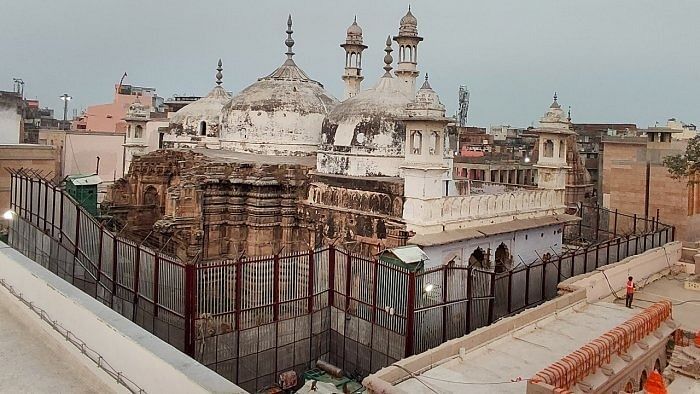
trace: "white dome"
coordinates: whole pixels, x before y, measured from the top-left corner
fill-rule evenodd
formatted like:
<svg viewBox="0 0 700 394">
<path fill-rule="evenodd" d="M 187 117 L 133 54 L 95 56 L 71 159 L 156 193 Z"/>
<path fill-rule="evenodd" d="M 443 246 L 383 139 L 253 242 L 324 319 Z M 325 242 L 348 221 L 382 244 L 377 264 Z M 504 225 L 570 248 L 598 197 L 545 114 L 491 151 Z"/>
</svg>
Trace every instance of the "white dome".
<svg viewBox="0 0 700 394">
<path fill-rule="evenodd" d="M 221 86 L 216 86 L 208 95 L 182 108 L 173 115 L 170 120 L 171 128 L 179 129 L 186 133 L 195 134 L 199 132 L 201 126 L 201 122 L 205 122 L 208 130 L 212 132 L 218 131 L 220 123 L 221 111 L 224 105 L 231 99 L 231 95 Z"/>
<path fill-rule="evenodd" d="M 323 123 L 320 151 L 318 155 L 318 171 L 324 173 L 358 176 L 399 176 L 399 166 L 404 156 L 405 128 L 404 123 L 400 119 L 407 116 L 407 105 L 413 100 L 403 91 L 398 79 L 384 76 L 374 88 L 366 90 L 336 106 L 328 115 Z"/>
<path fill-rule="evenodd" d="M 282 66 L 266 77 L 260 79 L 233 97 L 222 109 L 222 122 L 224 128 L 221 139 L 222 148 L 251 153 L 286 155 L 308 155 L 316 152 L 320 139 L 320 132 L 323 119 L 337 103 L 337 99 L 327 92 L 320 83 L 310 79 L 290 58 Z"/>
</svg>

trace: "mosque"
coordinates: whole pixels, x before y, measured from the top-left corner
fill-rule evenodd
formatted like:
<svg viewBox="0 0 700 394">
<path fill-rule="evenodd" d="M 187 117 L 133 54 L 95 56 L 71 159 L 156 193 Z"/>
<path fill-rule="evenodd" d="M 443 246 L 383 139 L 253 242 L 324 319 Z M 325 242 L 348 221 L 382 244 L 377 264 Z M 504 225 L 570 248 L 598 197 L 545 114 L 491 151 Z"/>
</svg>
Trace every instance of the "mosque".
<svg viewBox="0 0 700 394">
<path fill-rule="evenodd" d="M 214 88 L 206 96 L 172 114 L 166 131 L 160 137 L 158 146 L 130 154 L 133 158 L 128 174 L 114 185 L 104 205 L 122 233 L 177 255 L 186 262 L 299 251 L 330 243 L 370 256 L 388 248 L 419 246 L 428 256 L 430 265 L 467 263 L 502 270 L 562 248 L 563 225 L 577 218 L 564 213 L 568 165 L 566 154 L 574 140 L 572 126 L 555 99 L 540 122 L 537 166 L 539 173 L 538 187 L 472 187 L 452 178 L 452 158 L 456 149 L 456 136 L 449 134 L 447 125 L 453 122 L 425 73 L 419 88 L 418 50 L 424 39 L 418 33 L 418 20 L 409 9 L 399 22 L 398 34 L 384 41 L 383 75 L 370 88 L 363 88 L 362 55 L 366 48 L 361 27 L 354 19 L 341 46 L 345 53 L 343 100 L 339 100 L 296 65 L 291 15 L 287 21 L 286 56 L 282 65 L 233 96 L 222 87 L 222 65 L 219 60 Z"/>
</svg>

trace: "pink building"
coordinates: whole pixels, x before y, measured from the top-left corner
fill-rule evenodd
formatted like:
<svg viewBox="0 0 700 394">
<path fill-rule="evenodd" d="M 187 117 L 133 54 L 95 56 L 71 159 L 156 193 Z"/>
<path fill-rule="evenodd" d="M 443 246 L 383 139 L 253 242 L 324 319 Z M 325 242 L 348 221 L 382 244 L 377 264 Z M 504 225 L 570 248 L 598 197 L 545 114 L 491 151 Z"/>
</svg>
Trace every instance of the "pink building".
<svg viewBox="0 0 700 394">
<path fill-rule="evenodd" d="M 153 112 L 158 105 L 158 98 L 154 88 L 139 87 L 130 85 L 115 85 L 114 94 L 114 99 L 112 103 L 89 106 L 84 114 L 73 122 L 72 128 L 78 130 L 125 133 L 126 129 L 126 123 L 124 119 L 129 106 L 137 101 L 151 108 Z"/>
</svg>

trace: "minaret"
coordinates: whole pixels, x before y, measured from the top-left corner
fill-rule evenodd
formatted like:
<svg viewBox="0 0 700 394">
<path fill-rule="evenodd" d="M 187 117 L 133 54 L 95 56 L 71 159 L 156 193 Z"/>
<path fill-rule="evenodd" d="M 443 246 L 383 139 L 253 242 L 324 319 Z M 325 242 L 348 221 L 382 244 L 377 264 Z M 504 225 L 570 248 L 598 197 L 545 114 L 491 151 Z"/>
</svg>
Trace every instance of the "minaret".
<svg viewBox="0 0 700 394">
<path fill-rule="evenodd" d="M 557 94 L 555 93 L 553 98 L 553 102 L 548 109 L 544 116 L 540 121 L 540 125 L 536 130 L 538 137 L 538 160 L 535 166 L 538 170 L 538 187 L 541 189 L 560 190 L 563 204 L 564 193 L 566 186 L 567 171 L 570 167 L 567 162 L 567 151 L 568 137 L 577 134 L 572 130 L 572 126 L 557 100 Z"/>
<path fill-rule="evenodd" d="M 346 52 L 345 66 L 344 73 L 342 77 L 345 83 L 344 96 L 344 100 L 355 96 L 360 91 L 361 83 L 364 78 L 361 74 L 362 54 L 363 50 L 367 48 L 363 43 L 362 29 L 357 23 L 355 18 L 353 22 L 347 30 L 346 40 L 345 43 L 340 45 Z"/>
<path fill-rule="evenodd" d="M 419 73 L 417 69 L 417 46 L 424 39 L 418 36 L 417 24 L 417 20 L 412 13 L 409 6 L 408 13 L 400 20 L 399 34 L 393 38 L 399 46 L 399 56 L 397 69 L 394 73 L 402 82 L 405 87 L 405 92 L 413 97 L 415 93 L 415 83 Z"/>
</svg>

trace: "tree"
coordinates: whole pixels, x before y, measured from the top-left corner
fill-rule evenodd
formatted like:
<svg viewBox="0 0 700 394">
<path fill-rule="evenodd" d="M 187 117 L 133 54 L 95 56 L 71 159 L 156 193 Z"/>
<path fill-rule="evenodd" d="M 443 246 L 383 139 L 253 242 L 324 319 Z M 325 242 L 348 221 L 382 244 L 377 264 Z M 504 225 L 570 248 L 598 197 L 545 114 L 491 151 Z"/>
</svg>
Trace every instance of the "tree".
<svg viewBox="0 0 700 394">
<path fill-rule="evenodd" d="M 665 157 L 663 161 L 664 164 L 667 168 L 672 178 L 680 180 L 682 178 L 686 177 L 696 171 L 700 170 L 700 135 L 698 135 L 689 140 L 685 154 L 674 155 Z"/>
</svg>

